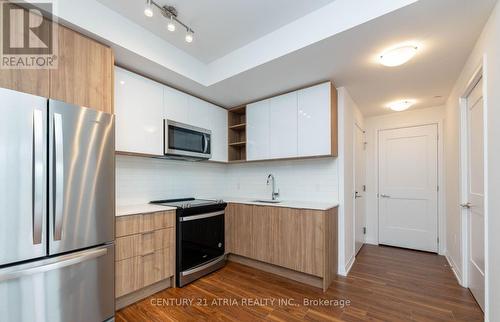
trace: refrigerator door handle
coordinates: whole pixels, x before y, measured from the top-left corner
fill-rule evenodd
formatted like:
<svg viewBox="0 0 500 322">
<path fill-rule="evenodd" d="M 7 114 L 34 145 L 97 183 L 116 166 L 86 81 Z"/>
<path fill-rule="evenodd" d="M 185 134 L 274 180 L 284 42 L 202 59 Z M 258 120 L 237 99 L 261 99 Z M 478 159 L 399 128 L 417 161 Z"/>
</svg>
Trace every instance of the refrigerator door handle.
<svg viewBox="0 0 500 322">
<path fill-rule="evenodd" d="M 43 126 L 44 120 L 42 111 L 38 109 L 34 109 L 33 116 L 33 151 L 32 170 L 33 174 L 32 179 L 33 180 L 32 187 L 32 223 L 33 243 L 34 245 L 41 244 L 42 240 L 42 236 L 44 209 L 44 205 L 43 201 L 44 195 L 43 191 L 44 189 L 44 164 L 43 155 L 44 143 Z"/>
<path fill-rule="evenodd" d="M 54 172 L 54 176 L 53 180 L 54 184 L 53 200 L 54 210 L 54 240 L 61 240 L 62 236 L 63 217 L 64 197 L 64 163 L 63 138 L 62 115 L 58 113 L 54 113 Z"/>
<path fill-rule="evenodd" d="M 13 279 L 19 278 L 24 276 L 36 274 L 58 269 L 84 262 L 96 258 L 106 255 L 108 251 L 108 246 L 102 246 L 100 248 L 79 252 L 58 257 L 27 264 L 10 267 L 0 271 L 0 282 Z"/>
</svg>

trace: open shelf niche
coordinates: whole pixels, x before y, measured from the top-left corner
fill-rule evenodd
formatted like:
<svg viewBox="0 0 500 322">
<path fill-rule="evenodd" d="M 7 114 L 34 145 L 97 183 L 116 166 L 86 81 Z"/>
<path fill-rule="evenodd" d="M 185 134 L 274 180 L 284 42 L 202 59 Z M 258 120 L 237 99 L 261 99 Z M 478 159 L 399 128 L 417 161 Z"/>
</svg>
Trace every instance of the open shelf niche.
<svg viewBox="0 0 500 322">
<path fill-rule="evenodd" d="M 230 109 L 228 112 L 228 162 L 242 161 L 246 161 L 246 106 L 240 106 Z"/>
</svg>

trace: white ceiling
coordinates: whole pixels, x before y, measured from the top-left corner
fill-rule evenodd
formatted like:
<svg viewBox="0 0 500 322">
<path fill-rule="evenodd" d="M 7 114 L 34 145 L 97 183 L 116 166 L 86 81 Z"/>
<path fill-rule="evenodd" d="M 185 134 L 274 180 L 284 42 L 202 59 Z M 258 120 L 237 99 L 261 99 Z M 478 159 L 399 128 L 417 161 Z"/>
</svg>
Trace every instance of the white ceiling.
<svg viewBox="0 0 500 322">
<path fill-rule="evenodd" d="M 389 102 L 399 99 L 412 98 L 418 101 L 414 108 L 425 108 L 444 104 L 494 5 L 497 0 L 420 0 L 420 1 L 288 54 L 207 87 L 191 81 L 180 75 L 159 70 L 148 61 L 137 61 L 137 57 L 118 51 L 117 56 L 122 60 L 122 64 L 173 86 L 202 97 L 225 107 L 232 107 L 324 80 L 333 80 L 337 87 L 345 86 L 365 116 L 377 115 L 392 112 L 384 107 Z M 376 63 L 375 59 L 383 49 L 396 43 L 408 40 L 416 40 L 422 44 L 422 48 L 414 59 L 402 66 L 393 68 L 384 67 Z M 136 63 L 127 66 L 132 60 Z"/>
<path fill-rule="evenodd" d="M 184 40 L 185 32 L 180 27 L 174 32 L 167 31 L 166 26 L 167 21 L 155 7 L 153 18 L 147 18 L 143 13 L 145 0 L 97 0 L 101 3 L 143 27 L 204 63 L 209 63 L 317 9 L 335 0 L 219 0 L 215 1 L 183 0 L 154 0 L 161 5 L 173 5 L 179 12 L 178 18 L 192 28 L 195 32 L 195 41 L 188 45 Z"/>
</svg>

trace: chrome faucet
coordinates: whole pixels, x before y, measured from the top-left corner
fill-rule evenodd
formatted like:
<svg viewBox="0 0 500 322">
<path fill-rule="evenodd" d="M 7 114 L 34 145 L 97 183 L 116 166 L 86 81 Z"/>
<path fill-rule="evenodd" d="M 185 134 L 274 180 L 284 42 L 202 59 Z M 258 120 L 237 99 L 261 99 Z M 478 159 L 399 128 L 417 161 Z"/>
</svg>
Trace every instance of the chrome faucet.
<svg viewBox="0 0 500 322">
<path fill-rule="evenodd" d="M 267 178 L 267 185 L 269 185 L 271 180 L 272 180 L 272 200 L 277 200 L 280 194 L 279 193 L 279 189 L 276 189 L 276 180 L 273 174 L 269 174 Z"/>
</svg>

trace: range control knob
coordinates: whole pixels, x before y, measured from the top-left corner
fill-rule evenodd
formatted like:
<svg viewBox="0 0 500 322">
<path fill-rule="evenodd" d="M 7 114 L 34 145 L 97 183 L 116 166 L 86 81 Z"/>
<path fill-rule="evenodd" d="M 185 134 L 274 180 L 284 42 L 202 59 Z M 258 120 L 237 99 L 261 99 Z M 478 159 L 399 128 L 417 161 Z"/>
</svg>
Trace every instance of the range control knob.
<svg viewBox="0 0 500 322">
<path fill-rule="evenodd" d="M 222 243 L 218 243 L 218 247 L 221 248 L 222 247 Z"/>
</svg>

